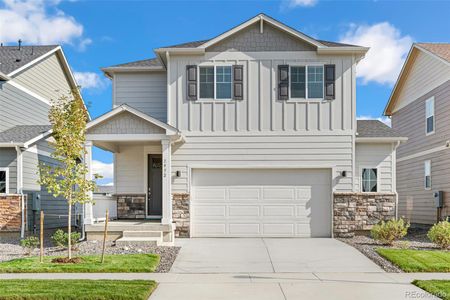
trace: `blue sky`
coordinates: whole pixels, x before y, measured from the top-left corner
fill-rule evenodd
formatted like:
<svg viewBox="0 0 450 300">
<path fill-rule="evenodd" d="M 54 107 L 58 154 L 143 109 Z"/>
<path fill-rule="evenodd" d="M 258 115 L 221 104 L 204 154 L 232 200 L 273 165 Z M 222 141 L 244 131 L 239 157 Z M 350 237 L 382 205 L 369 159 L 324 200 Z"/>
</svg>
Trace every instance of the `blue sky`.
<svg viewBox="0 0 450 300">
<path fill-rule="evenodd" d="M 251 1 L 83 1 L 3 0 L 0 4 L 0 42 L 14 44 L 20 38 L 27 44 L 62 44 L 69 62 L 83 88 L 83 95 L 93 118 L 111 109 L 111 84 L 100 72 L 101 67 L 153 57 L 153 48 L 189 41 L 211 38 L 262 12 L 296 29 L 314 37 L 327 40 L 348 42 L 372 47 L 366 58 L 358 67 L 357 104 L 357 115 L 366 118 L 376 118 L 380 117 L 398 73 L 412 42 L 449 42 L 450 19 L 448 15 L 450 8 L 450 1 L 337 1 L 311 0 Z M 111 182 L 112 156 L 96 148 L 94 155 L 97 171 L 106 175 L 101 183 Z"/>
</svg>

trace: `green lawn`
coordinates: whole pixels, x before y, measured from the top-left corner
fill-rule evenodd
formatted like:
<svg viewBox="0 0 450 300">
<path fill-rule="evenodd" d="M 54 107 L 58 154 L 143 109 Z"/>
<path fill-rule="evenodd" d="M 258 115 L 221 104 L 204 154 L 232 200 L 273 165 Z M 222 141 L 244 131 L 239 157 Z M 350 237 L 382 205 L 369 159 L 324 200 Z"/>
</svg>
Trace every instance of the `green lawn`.
<svg viewBox="0 0 450 300">
<path fill-rule="evenodd" d="M 382 256 L 406 272 L 450 272 L 450 251 L 426 250 L 398 249 L 378 248 L 376 251 Z"/>
<path fill-rule="evenodd" d="M 33 257 L 17 259 L 0 263 L 0 273 L 116 273 L 120 272 L 137 273 L 154 272 L 159 264 L 160 259 L 159 255 L 151 254 L 129 254 L 125 255 L 105 255 L 105 260 L 104 264 L 100 264 L 100 255 L 90 256 L 79 256 L 82 258 L 82 262 L 77 264 L 69 264 L 52 263 L 51 260 L 56 257 L 45 256 L 43 264 L 39 262 L 39 257 Z"/>
<path fill-rule="evenodd" d="M 412 283 L 414 284 L 420 288 L 444 300 L 450 300 L 450 280 L 416 280 Z"/>
<path fill-rule="evenodd" d="M 134 280 L 130 281 L 120 280 L 29 280 L 22 279 L 18 280 L 0 280 L 0 300 L 105 300 L 109 299 L 122 300 L 147 300 L 157 285 L 155 281 Z"/>
</svg>

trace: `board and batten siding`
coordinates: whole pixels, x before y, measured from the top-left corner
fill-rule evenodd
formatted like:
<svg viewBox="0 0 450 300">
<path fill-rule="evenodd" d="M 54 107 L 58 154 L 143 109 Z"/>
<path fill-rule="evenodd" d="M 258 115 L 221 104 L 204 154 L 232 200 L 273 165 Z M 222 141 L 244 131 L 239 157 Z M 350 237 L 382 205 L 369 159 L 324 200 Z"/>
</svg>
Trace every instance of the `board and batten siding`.
<svg viewBox="0 0 450 300">
<path fill-rule="evenodd" d="M 0 131 L 3 131 L 9 128 L 19 125 L 35 124 L 42 125 L 49 124 L 48 115 L 49 105 L 41 101 L 11 85 L 7 82 L 0 82 Z"/>
<path fill-rule="evenodd" d="M 431 55 L 418 50 L 414 55 L 412 63 L 410 61 L 411 67 L 406 74 L 406 78 L 397 97 L 397 104 L 393 110 L 393 114 L 399 110 L 413 102 L 418 98 L 434 89 L 449 80 L 450 80 L 450 66 L 439 59 Z"/>
<path fill-rule="evenodd" d="M 394 185 L 393 170 L 395 169 L 393 155 L 394 151 L 394 147 L 392 144 L 356 143 L 356 170 L 355 187 L 356 191 L 361 192 L 362 190 L 361 183 L 362 173 L 362 168 L 377 168 L 378 184 L 378 192 L 394 192 Z"/>
<path fill-rule="evenodd" d="M 165 122 L 167 121 L 167 77 L 166 72 L 137 72 L 135 73 L 115 73 L 113 80 L 113 105 L 114 107 L 126 104 L 159 120 Z"/>
<path fill-rule="evenodd" d="M 33 66 L 14 76 L 14 80 L 32 91 L 49 100 L 56 100 L 65 95 L 68 96 L 72 88 L 70 85 L 59 58 L 56 53 L 54 53 Z"/>
</svg>

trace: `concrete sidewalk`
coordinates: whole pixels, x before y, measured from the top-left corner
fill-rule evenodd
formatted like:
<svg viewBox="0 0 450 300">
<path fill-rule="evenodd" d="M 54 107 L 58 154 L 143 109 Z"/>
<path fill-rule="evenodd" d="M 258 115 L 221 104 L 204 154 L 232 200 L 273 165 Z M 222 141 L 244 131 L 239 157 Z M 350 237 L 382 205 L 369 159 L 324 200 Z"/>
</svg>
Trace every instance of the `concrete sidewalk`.
<svg viewBox="0 0 450 300">
<path fill-rule="evenodd" d="M 137 279 L 156 280 L 159 284 L 158 288 L 150 298 L 150 300 L 199 300 L 206 299 L 229 300 L 242 299 L 251 300 L 255 299 L 286 300 L 306 299 L 310 300 L 333 299 L 431 299 L 437 299 L 409 283 L 415 279 L 443 279 L 450 280 L 450 273 L 316 273 L 306 272 L 304 273 L 241 273 L 207 274 L 159 273 L 90 273 L 30 274 L 0 274 L 0 280 L 13 279 L 105 279 L 132 280 Z"/>
</svg>

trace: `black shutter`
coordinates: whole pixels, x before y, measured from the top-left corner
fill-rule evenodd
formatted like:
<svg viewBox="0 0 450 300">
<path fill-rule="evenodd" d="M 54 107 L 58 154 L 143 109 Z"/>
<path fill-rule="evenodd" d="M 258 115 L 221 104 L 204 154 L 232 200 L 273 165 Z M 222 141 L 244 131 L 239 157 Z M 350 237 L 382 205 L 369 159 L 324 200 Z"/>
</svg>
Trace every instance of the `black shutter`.
<svg viewBox="0 0 450 300">
<path fill-rule="evenodd" d="M 279 65 L 278 68 L 278 100 L 288 100 L 289 98 L 289 65 Z"/>
<path fill-rule="evenodd" d="M 238 100 L 243 100 L 243 75 L 244 77 L 243 70 L 243 65 L 234 65 L 233 68 L 233 99 Z"/>
<path fill-rule="evenodd" d="M 325 92 L 325 99 L 327 100 L 331 100 L 335 99 L 335 65 L 326 65 L 324 66 L 325 70 L 325 80 L 324 84 Z"/>
<path fill-rule="evenodd" d="M 187 65 L 186 68 L 186 75 L 187 81 L 186 79 L 187 99 L 190 100 L 197 100 L 197 66 L 195 65 Z"/>
</svg>

